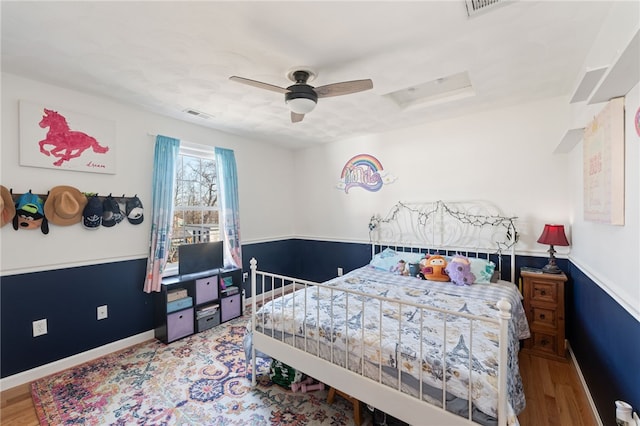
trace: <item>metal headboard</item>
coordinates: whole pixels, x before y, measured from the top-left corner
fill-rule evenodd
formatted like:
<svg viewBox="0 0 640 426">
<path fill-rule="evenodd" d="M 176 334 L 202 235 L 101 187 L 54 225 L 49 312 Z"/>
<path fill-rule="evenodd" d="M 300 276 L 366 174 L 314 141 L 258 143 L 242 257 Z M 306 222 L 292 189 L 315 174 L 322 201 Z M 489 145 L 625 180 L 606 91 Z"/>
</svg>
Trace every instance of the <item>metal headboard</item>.
<svg viewBox="0 0 640 426">
<path fill-rule="evenodd" d="M 489 202 L 481 201 L 446 202 L 440 200 L 433 202 L 397 202 L 385 216 L 375 215 L 371 217 L 369 224 L 370 241 L 372 245 L 372 256 L 386 247 L 390 247 L 403 251 L 419 251 L 427 253 L 441 253 L 446 254 L 461 253 L 472 257 L 497 258 L 498 267 L 502 273 L 502 254 L 510 254 L 510 281 L 515 283 L 515 245 L 519 239 L 515 224 L 517 217 L 503 215 L 498 208 Z"/>
</svg>

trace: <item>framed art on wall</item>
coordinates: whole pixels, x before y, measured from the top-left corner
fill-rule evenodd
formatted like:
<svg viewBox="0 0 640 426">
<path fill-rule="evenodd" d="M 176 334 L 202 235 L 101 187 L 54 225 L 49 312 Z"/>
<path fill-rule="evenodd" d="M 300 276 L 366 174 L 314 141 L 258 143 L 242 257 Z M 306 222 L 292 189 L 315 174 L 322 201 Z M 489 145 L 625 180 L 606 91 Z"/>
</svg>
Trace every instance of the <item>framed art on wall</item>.
<svg viewBox="0 0 640 426">
<path fill-rule="evenodd" d="M 624 98 L 615 98 L 610 101 L 585 129 L 584 135 L 583 168 L 584 190 L 584 220 L 615 225 L 624 225 Z"/>
<path fill-rule="evenodd" d="M 20 165 L 27 166 L 110 174 L 116 174 L 115 153 L 115 144 L 116 130 L 114 121 L 93 117 L 64 108 L 34 102 L 20 101 L 19 109 L 20 131 Z"/>
</svg>

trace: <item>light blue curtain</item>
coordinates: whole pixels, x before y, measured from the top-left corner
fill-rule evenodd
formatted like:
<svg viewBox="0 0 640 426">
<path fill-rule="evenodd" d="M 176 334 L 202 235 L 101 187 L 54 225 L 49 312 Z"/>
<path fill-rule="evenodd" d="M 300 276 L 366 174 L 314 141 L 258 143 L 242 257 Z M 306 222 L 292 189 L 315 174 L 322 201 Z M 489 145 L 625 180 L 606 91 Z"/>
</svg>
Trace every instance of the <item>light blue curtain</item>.
<svg viewBox="0 0 640 426">
<path fill-rule="evenodd" d="M 176 159 L 178 158 L 180 146 L 180 140 L 158 135 L 156 139 L 154 158 L 152 204 L 152 218 L 150 244 L 150 251 L 147 266 L 147 272 L 144 287 L 144 292 L 160 291 L 163 271 L 166 265 L 170 247 L 170 239 L 172 227 L 175 180 Z"/>
<path fill-rule="evenodd" d="M 218 182 L 218 188 L 220 204 L 220 230 L 224 232 L 225 250 L 225 267 L 242 267 L 242 259 L 240 239 L 239 208 L 237 173 L 235 157 L 233 150 L 215 147 Z"/>
</svg>

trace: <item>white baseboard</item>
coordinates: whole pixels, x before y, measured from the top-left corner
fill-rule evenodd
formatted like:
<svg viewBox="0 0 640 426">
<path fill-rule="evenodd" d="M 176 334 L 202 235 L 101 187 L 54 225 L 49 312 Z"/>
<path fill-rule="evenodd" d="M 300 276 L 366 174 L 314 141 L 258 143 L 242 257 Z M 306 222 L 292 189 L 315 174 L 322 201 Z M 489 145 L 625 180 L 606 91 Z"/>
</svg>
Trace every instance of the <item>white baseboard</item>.
<svg viewBox="0 0 640 426">
<path fill-rule="evenodd" d="M 154 338 L 154 330 L 150 330 L 145 332 L 81 353 L 10 376 L 0 379 L 0 390 L 3 391 L 41 378 L 64 370 L 119 350 L 121 350 L 136 344 L 142 343 Z"/>
<path fill-rule="evenodd" d="M 576 358 L 574 353 L 568 340 L 567 339 L 566 343 L 572 362 L 575 367 L 584 390 L 586 396 L 593 412 L 595 418 L 597 422 L 598 426 L 603 426 L 603 423 L 599 414 L 596 406 L 592 398 L 589 390 Z"/>
</svg>

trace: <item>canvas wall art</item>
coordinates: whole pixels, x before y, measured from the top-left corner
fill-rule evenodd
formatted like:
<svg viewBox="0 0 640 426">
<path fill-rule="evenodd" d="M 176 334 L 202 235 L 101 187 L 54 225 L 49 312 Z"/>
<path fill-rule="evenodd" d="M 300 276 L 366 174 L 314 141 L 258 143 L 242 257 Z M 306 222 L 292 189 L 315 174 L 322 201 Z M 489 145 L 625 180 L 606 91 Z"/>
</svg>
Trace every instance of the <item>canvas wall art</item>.
<svg viewBox="0 0 640 426">
<path fill-rule="evenodd" d="M 114 121 L 94 117 L 73 111 L 62 107 L 27 101 L 20 101 L 19 109 L 20 131 L 20 165 L 27 166 L 110 174 L 116 174 L 115 153 L 116 127 Z"/>
<path fill-rule="evenodd" d="M 614 225 L 624 225 L 624 98 L 615 98 L 610 101 L 585 129 L 584 137 L 583 166 L 584 192 L 584 220 Z"/>
</svg>

